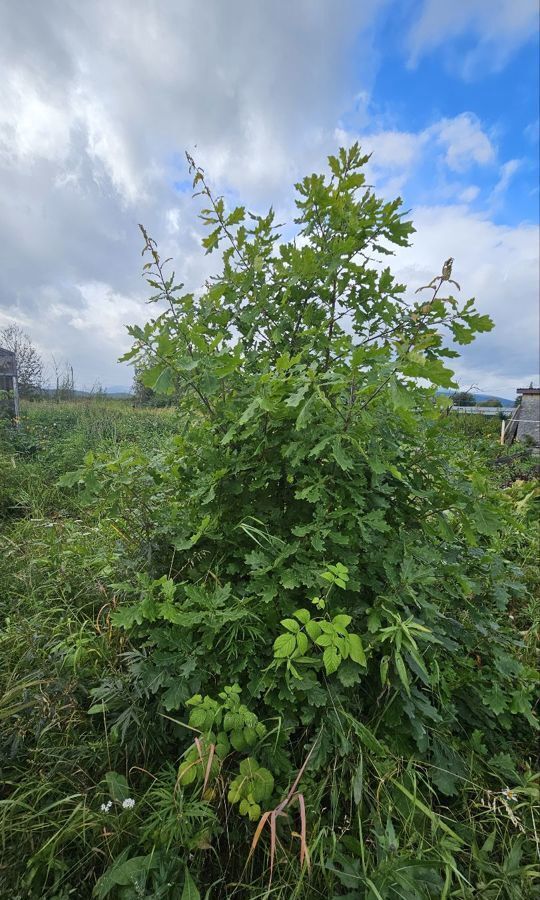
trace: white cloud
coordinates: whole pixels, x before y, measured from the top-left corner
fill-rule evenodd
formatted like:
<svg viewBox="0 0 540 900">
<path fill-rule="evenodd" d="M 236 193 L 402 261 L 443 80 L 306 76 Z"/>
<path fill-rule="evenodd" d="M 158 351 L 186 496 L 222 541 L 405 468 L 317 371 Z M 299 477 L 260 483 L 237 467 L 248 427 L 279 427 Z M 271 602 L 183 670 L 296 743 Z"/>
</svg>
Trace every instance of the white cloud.
<svg viewBox="0 0 540 900">
<path fill-rule="evenodd" d="M 428 137 L 427 131 L 416 133 L 392 131 L 382 131 L 361 138 L 362 146 L 373 155 L 368 165 L 368 179 L 381 186 L 387 196 L 400 194 L 416 166 L 420 163 Z"/>
<path fill-rule="evenodd" d="M 381 168 L 407 168 L 417 162 L 427 139 L 426 132 L 415 133 L 392 131 L 383 131 L 378 133 L 368 135 L 364 140 L 366 150 L 374 154 L 373 164 Z"/>
<path fill-rule="evenodd" d="M 540 120 L 537 116 L 537 118 L 529 123 L 526 127 L 524 131 L 525 136 L 531 143 L 536 144 L 538 143 L 540 135 Z"/>
<path fill-rule="evenodd" d="M 479 196 L 480 192 L 480 188 L 475 185 L 471 185 L 462 190 L 458 197 L 459 200 L 464 203 L 471 203 Z"/>
<path fill-rule="evenodd" d="M 512 159 L 501 165 L 499 172 L 499 178 L 492 192 L 492 200 L 500 199 L 507 191 L 514 176 L 519 169 L 522 163 L 520 159 Z"/>
<path fill-rule="evenodd" d="M 175 257 L 179 277 L 194 289 L 217 263 L 197 251 L 196 211 L 189 191 L 179 196 L 172 185 L 187 178 L 183 150 L 192 150 L 216 186 L 263 207 L 272 202 L 290 204 L 290 184 L 310 166 L 319 166 L 339 114 L 349 105 L 350 47 L 365 47 L 364 59 L 371 60 L 370 36 L 362 33 L 381 5 L 374 0 L 331 3 L 326 0 L 274 0 L 271 5 L 219 0 L 148 3 L 60 0 L 35 5 L 34 0 L 19 0 L 14 4 L 0 4 L 0 51 L 3 67 L 0 89 L 0 238 L 3 260 L 0 272 L 0 305 L 5 316 L 25 324 L 46 353 L 70 358 L 81 381 L 92 381 L 96 375 L 118 382 L 113 339 L 134 311 L 120 298 L 132 298 L 147 315 L 140 272 L 140 236 L 136 223 L 145 222 L 165 254 Z M 354 90 L 367 91 L 370 77 L 367 65 Z"/>
<path fill-rule="evenodd" d="M 479 190 L 476 186 L 465 188 L 459 184 L 447 184 L 445 172 L 462 174 L 475 166 L 492 166 L 496 161 L 496 150 L 478 118 L 468 111 L 453 118 L 442 118 L 416 133 L 392 130 L 382 130 L 374 133 L 352 134 L 341 128 L 335 130 L 336 142 L 349 144 L 358 139 L 365 151 L 374 154 L 367 167 L 368 179 L 388 196 L 402 193 L 407 182 L 421 171 L 427 163 L 436 166 L 442 175 L 439 187 L 441 196 L 454 200 L 461 195 L 465 202 L 470 202 L 478 196 Z"/>
<path fill-rule="evenodd" d="M 54 316 L 58 318 L 65 318 L 69 325 L 81 332 L 87 332 L 99 336 L 100 340 L 111 343 L 115 349 L 125 343 L 126 339 L 125 326 L 126 321 L 139 321 L 142 315 L 146 312 L 138 301 L 114 291 L 108 284 L 101 282 L 90 282 L 77 286 L 83 301 L 82 305 L 75 309 L 60 303 L 51 310 Z"/>
<path fill-rule="evenodd" d="M 538 255 L 539 231 L 538 226 L 524 225 L 513 227 L 495 224 L 484 214 L 472 213 L 466 206 L 427 206 L 413 209 L 412 216 L 416 229 L 412 248 L 400 249 L 396 255 L 395 268 L 397 276 L 410 286 L 411 292 L 418 286 L 428 283 L 447 257 L 454 257 L 454 276 L 461 285 L 461 298 L 475 297 L 479 311 L 491 315 L 496 326 L 492 332 L 480 335 L 474 343 L 461 349 L 462 357 L 455 366 L 460 383 L 475 383 L 482 389 L 512 397 L 515 388 L 538 377 L 538 361 L 537 338 L 539 331 L 538 286 L 540 276 Z"/>
<path fill-rule="evenodd" d="M 133 204 L 141 200 L 144 196 L 143 182 L 145 174 L 137 165 L 137 161 L 133 159 L 129 144 L 119 128 L 96 99 L 85 97 L 84 92 L 77 90 L 77 102 L 80 110 L 79 115 L 86 129 L 87 139 L 87 154 L 94 163 L 94 175 L 97 180 L 101 174 L 100 163 L 103 168 L 103 172 L 109 179 L 123 202 Z"/>
<path fill-rule="evenodd" d="M 119 375 L 115 360 L 129 342 L 123 323 L 145 320 L 151 313 L 144 304 L 138 224 L 141 220 L 158 240 L 164 256 L 174 257 L 178 277 L 191 289 L 198 287 L 218 260 L 203 256 L 190 191 L 175 190 L 173 183 L 187 179 L 182 151 L 192 150 L 217 189 L 261 209 L 273 201 L 291 221 L 291 184 L 306 172 L 319 170 L 326 154 L 353 137 L 335 126 L 352 104 L 363 125 L 362 145 L 374 152 L 368 176 L 387 197 L 402 192 L 416 179 L 429 189 L 423 173 L 431 167 L 443 184 L 435 184 L 431 206 L 418 209 L 416 246 L 397 262 L 416 284 L 445 258 L 453 254 L 465 284 L 477 285 L 483 307 L 496 309 L 507 344 L 504 355 L 497 350 L 493 367 L 489 343 L 482 359 L 490 372 L 524 364 L 533 332 L 529 305 L 537 284 L 528 229 L 501 230 L 486 218 L 475 218 L 466 207 L 434 207 L 442 195 L 471 204 L 478 197 L 471 166 L 498 167 L 503 187 L 513 174 L 508 163 L 498 162 L 493 141 L 472 113 L 437 121 L 418 132 L 376 129 L 367 116 L 369 91 L 376 58 L 370 26 L 382 5 L 375 0 L 304 0 L 249 3 L 244 0 L 189 0 L 146 3 L 64 0 L 0 4 L 0 51 L 4 65 L 0 91 L 0 238 L 4 258 L 0 273 L 0 321 L 17 320 L 29 330 L 47 358 L 72 361 L 79 383 L 130 381 L 130 371 Z M 417 23 L 417 55 L 440 41 L 433 1 L 423 6 L 424 24 Z M 460 8 L 465 27 L 472 21 L 462 0 L 456 0 L 449 12 L 448 34 L 456 34 L 455 11 Z M 502 263 L 503 278 L 491 269 L 493 259 Z M 513 301 L 505 307 L 501 298 L 506 285 Z M 514 322 L 516 301 L 527 311 Z"/>
<path fill-rule="evenodd" d="M 167 210 L 166 215 L 167 229 L 169 234 L 173 235 L 178 233 L 180 229 L 181 219 L 181 212 L 179 208 L 175 207 Z"/>
<path fill-rule="evenodd" d="M 475 37 L 474 48 L 460 57 L 462 75 L 469 76 L 481 67 L 485 70 L 495 70 L 501 67 L 513 51 L 537 32 L 538 22 L 538 9 L 536 0 L 451 0 L 424 0 L 420 13 L 409 33 L 407 40 L 410 62 L 413 66 L 423 54 L 440 49 L 453 38 L 469 34 Z"/>
<path fill-rule="evenodd" d="M 52 102 L 25 70 L 15 68 L 5 73 L 0 83 L 0 157 L 5 164 L 15 166 L 19 164 L 27 165 L 38 159 L 45 160 L 64 160 L 68 152 L 70 136 L 70 119 L 65 110 Z"/>
<path fill-rule="evenodd" d="M 457 172 L 464 172 L 474 164 L 486 165 L 494 162 L 496 157 L 495 149 L 487 134 L 483 130 L 477 117 L 470 113 L 463 113 L 451 119 L 446 118 L 437 123 L 428 131 L 445 150 L 445 161 L 449 168 Z"/>
</svg>

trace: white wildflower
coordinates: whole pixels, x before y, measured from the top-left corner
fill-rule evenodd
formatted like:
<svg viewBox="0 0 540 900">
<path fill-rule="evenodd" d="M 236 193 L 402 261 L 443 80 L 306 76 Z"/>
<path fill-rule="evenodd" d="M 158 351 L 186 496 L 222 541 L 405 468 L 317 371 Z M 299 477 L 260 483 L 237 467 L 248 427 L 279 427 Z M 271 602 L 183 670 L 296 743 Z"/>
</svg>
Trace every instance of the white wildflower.
<svg viewBox="0 0 540 900">
<path fill-rule="evenodd" d="M 106 802 L 108 803 L 102 803 L 100 808 L 103 813 L 108 813 L 110 810 L 112 805 L 112 801 L 110 800 Z"/>
<path fill-rule="evenodd" d="M 122 805 L 123 809 L 130 809 L 134 808 L 135 804 L 135 800 L 131 798 L 127 798 L 123 800 Z"/>
<path fill-rule="evenodd" d="M 517 797 L 514 791 L 507 787 L 502 790 L 502 794 L 507 800 L 511 801 L 516 802 L 518 798 Z"/>
</svg>

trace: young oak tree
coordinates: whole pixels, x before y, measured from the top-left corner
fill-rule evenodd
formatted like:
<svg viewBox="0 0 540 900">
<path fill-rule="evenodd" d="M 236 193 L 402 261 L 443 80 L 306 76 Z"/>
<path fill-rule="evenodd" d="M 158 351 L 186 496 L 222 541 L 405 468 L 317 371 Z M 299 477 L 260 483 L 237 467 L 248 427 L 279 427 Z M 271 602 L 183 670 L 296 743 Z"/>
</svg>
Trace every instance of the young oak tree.
<svg viewBox="0 0 540 900">
<path fill-rule="evenodd" d="M 223 267 L 200 294 L 184 293 L 143 227 L 145 268 L 155 301 L 165 301 L 166 309 L 144 327 L 130 327 L 135 344 L 125 359 L 145 362 L 144 382 L 155 391 L 177 396 L 180 432 L 171 445 L 150 458 L 123 456 L 115 463 L 90 459 L 87 492 L 101 492 L 124 532 L 134 534 L 132 505 L 139 484 L 146 513 L 139 577 L 113 618 L 144 650 L 132 676 L 169 711 L 188 705 L 201 742 L 189 751 L 183 777 L 205 789 L 220 767 L 219 744 L 231 802 L 250 818 L 294 800 L 300 771 L 308 810 L 331 808 L 334 822 L 346 813 L 347 802 L 324 795 L 327 772 L 337 758 L 350 784 L 363 745 L 375 759 L 408 759 L 423 767 L 425 790 L 393 775 L 402 804 L 421 796 L 424 811 L 455 796 L 455 816 L 462 817 L 466 771 L 472 757 L 478 760 L 477 777 L 487 779 L 485 759 L 506 747 L 508 731 L 531 726 L 531 675 L 519 661 L 504 609 L 519 586 L 516 575 L 497 551 L 498 508 L 476 457 L 454 453 L 438 424 L 446 399 L 437 391 L 456 388 L 448 361 L 458 354 L 450 343 L 465 344 L 493 325 L 469 300 L 461 303 L 449 292 L 451 268 L 447 263 L 419 299 L 407 300 L 405 289 L 382 264 L 396 246 L 406 246 L 413 230 L 400 211 L 400 201 L 384 202 L 364 183 L 366 157 L 356 145 L 329 158 L 329 175 L 310 175 L 297 185 L 298 237 L 281 244 L 273 213 L 252 216 L 241 206 L 230 211 L 209 189 L 204 172 L 190 159 L 195 189 L 205 202 L 201 217 L 210 230 L 203 243 L 208 253 L 223 250 Z M 224 712 L 215 697 L 230 697 L 230 684 L 242 691 L 242 713 Z M 369 829 L 381 825 L 379 801 L 366 801 L 361 813 Z M 211 731 L 217 715 L 234 730 L 251 721 L 230 747 L 230 733 Z M 279 737 L 269 742 L 253 723 L 280 721 Z M 258 771 L 265 785 L 244 795 L 237 785 L 256 783 Z M 249 750 L 251 754 L 238 771 L 238 755 Z"/>
</svg>

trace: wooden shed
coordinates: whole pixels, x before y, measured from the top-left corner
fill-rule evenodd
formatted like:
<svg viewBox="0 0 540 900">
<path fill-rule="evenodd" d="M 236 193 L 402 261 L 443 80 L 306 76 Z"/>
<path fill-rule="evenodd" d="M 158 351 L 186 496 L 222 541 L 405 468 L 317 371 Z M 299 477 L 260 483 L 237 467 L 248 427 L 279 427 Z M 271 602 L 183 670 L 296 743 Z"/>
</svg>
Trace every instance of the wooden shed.
<svg viewBox="0 0 540 900">
<path fill-rule="evenodd" d="M 515 440 L 528 442 L 540 448 L 540 388 L 532 386 L 518 389 L 519 401 L 511 417 L 505 425 L 504 434 L 504 442 L 511 444 Z"/>
</svg>

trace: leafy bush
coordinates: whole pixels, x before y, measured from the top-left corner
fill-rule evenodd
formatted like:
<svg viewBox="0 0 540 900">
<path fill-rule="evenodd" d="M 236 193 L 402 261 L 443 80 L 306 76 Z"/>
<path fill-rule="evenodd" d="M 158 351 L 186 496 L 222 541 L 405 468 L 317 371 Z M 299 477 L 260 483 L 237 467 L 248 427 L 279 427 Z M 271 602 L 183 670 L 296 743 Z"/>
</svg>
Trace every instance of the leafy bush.
<svg viewBox="0 0 540 900">
<path fill-rule="evenodd" d="M 212 196 L 202 171 L 193 165 L 194 185 L 208 201 L 202 216 L 211 229 L 203 244 L 210 253 L 224 243 L 222 272 L 199 294 L 182 294 L 145 231 L 146 270 L 157 301 L 167 300 L 166 311 L 142 328 L 130 328 L 135 343 L 127 358 L 147 366 L 142 380 L 155 391 L 176 398 L 178 434 L 161 446 L 88 453 L 83 465 L 60 480 L 99 519 L 99 534 L 119 537 L 102 575 L 107 634 L 99 678 L 89 671 L 85 684 L 93 738 L 85 737 L 87 758 L 92 741 L 107 741 L 107 755 L 73 795 L 79 798 L 64 830 L 52 827 L 51 797 L 34 795 L 32 821 L 41 815 L 41 849 L 32 848 L 30 882 L 51 897 L 75 877 L 66 860 L 76 846 L 78 871 L 89 870 L 96 897 L 198 897 L 200 889 L 213 897 L 352 898 L 533 897 L 537 785 L 531 769 L 536 724 L 531 705 L 536 676 L 530 650 L 508 615 L 526 597 L 520 570 L 509 552 L 514 510 L 494 489 L 480 443 L 465 455 L 462 436 L 451 433 L 439 389 L 455 387 L 447 361 L 457 354 L 448 342 L 467 343 L 492 324 L 468 302 L 442 295 L 449 279 L 435 278 L 428 298 L 409 303 L 388 269 L 375 262 L 407 242 L 413 228 L 401 218 L 399 202 L 383 203 L 364 185 L 364 157 L 356 146 L 329 159 L 330 176 L 310 175 L 297 186 L 298 236 L 280 245 L 273 214 L 255 217 Z M 28 797 L 22 784 L 5 801 L 15 822 L 4 831 L 19 836 Z M 130 798 L 110 796 L 115 770 Z M 134 796 L 134 810 L 120 806 Z"/>
</svg>

